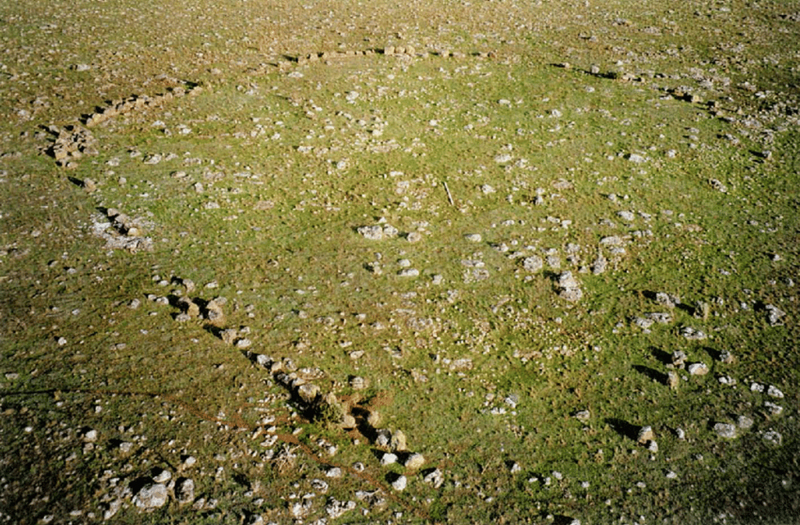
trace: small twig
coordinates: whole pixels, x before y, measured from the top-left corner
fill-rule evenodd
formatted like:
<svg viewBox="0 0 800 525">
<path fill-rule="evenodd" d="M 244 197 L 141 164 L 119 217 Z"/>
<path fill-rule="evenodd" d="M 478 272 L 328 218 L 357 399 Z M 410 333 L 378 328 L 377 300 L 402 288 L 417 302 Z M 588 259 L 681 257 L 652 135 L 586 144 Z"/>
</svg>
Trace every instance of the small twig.
<svg viewBox="0 0 800 525">
<path fill-rule="evenodd" d="M 443 185 L 446 191 L 447 195 L 450 205 L 454 206 L 455 208 L 455 204 L 448 186 L 446 182 L 447 181 L 443 181 Z"/>
</svg>

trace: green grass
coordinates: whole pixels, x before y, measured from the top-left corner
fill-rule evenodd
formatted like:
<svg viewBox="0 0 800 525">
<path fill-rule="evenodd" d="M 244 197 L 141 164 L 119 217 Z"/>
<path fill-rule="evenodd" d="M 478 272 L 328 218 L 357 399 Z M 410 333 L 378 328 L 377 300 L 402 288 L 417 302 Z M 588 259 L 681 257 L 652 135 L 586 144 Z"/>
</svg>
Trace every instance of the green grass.
<svg viewBox="0 0 800 525">
<path fill-rule="evenodd" d="M 175 8 L 169 40 L 156 44 L 166 21 L 122 0 L 105 6 L 91 33 L 75 33 L 74 26 L 93 17 L 91 3 L 33 13 L 7 5 L 2 38 L 12 52 L 0 82 L 2 127 L 2 161 L 0 249 L 2 359 L 0 398 L 5 516 L 17 523 L 99 521 L 114 492 L 159 466 L 196 481 L 196 496 L 218 500 L 214 509 L 176 503 L 142 514 L 128 498 L 112 520 L 121 523 L 239 523 L 252 513 L 281 524 L 293 520 L 289 509 L 307 493 L 317 494 L 306 522 L 326 517 L 327 498 L 358 503 L 335 522 L 524 523 L 709 523 L 796 523 L 797 363 L 796 286 L 798 262 L 793 73 L 797 59 L 786 44 L 798 33 L 788 5 L 678 6 L 627 3 L 473 6 L 442 2 L 408 9 L 429 22 L 424 29 L 402 10 L 320 2 L 313 7 L 253 3 Z M 370 429 L 342 430 L 324 418 L 315 421 L 274 375 L 219 338 L 218 329 L 248 327 L 251 351 L 324 372 L 319 388 L 382 414 L 378 427 L 404 431 L 413 450 L 446 475 L 438 490 L 398 464 L 383 468 Z M 202 92 L 91 127 L 100 151 L 65 171 L 40 152 L 49 145 L 39 126 L 64 125 L 117 97 L 161 94 L 169 84 L 160 74 L 203 85 Z M 111 207 L 142 221 L 154 250 L 135 253 L 113 250 L 91 233 L 91 217 Z M 215 329 L 199 318 L 179 323 L 176 297 L 187 294 L 201 302 L 224 296 L 225 323 Z M 418 57 L 352 56 L 301 64 L 285 59 L 317 51 L 380 49 L 388 45 L 414 45 Z M 708 376 L 681 375 L 679 389 L 666 386 L 669 356 L 679 350 L 710 368 Z M 671 323 L 641 330 L 634 318 L 668 309 L 653 300 L 658 291 L 681 296 Z M 715 435 L 713 425 L 742 415 L 753 418 L 755 426 L 729 442 Z M 568 268 L 578 279 L 585 296 L 575 305 L 558 296 L 558 273 Z M 399 230 L 399 236 L 372 242 L 356 230 L 383 220 Z M 529 274 L 523 257 L 557 255 L 560 265 Z M 658 453 L 636 444 L 636 431 L 647 424 L 655 430 Z M 384 508 L 356 500 L 355 491 L 384 490 Z M 44 93 L 49 104 L 26 121 L 16 114 Z M 782 401 L 751 391 L 751 382 L 777 386 L 786 395 Z M 665 96 L 683 85 L 702 95 L 699 103 Z M 287 446 L 298 455 L 287 470 L 272 458 Z M 704 330 L 709 339 L 689 342 L 680 333 L 684 326 Z M 769 326 L 766 304 L 786 312 L 781 326 Z M 768 429 L 781 432 L 783 445 L 770 448 L 761 437 Z M 605 274 L 587 272 L 600 252 L 610 261 Z M 404 493 L 391 490 L 392 474 L 410 478 Z M 404 258 L 420 273 L 412 278 L 398 276 Z M 352 375 L 366 378 L 368 389 L 358 392 L 348 384 Z M 81 436 L 88 429 L 99 430 L 98 442 L 88 447 Z M 621 236 L 624 252 L 614 255 L 607 237 Z M 711 305 L 706 319 L 694 315 L 698 300 Z M 325 477 L 334 464 L 348 471 L 341 479 Z M 740 86 L 745 81 L 773 94 L 758 95 Z M 765 400 L 782 405 L 782 415 L 770 415 Z M 311 486 L 315 478 L 330 484 L 326 495 Z M 79 186 L 86 178 L 98 183 L 92 194 Z M 717 359 L 726 349 L 736 357 L 731 365 Z M 192 468 L 179 466 L 187 454 L 199 460 Z M 70 69 L 77 63 L 92 63 L 89 73 Z M 189 278 L 198 286 L 189 293 L 179 282 Z M 154 153 L 165 158 L 155 165 L 142 161 Z M 119 442 L 134 443 L 131 453 L 120 452 Z M 330 457 L 320 437 L 338 448 Z"/>
</svg>

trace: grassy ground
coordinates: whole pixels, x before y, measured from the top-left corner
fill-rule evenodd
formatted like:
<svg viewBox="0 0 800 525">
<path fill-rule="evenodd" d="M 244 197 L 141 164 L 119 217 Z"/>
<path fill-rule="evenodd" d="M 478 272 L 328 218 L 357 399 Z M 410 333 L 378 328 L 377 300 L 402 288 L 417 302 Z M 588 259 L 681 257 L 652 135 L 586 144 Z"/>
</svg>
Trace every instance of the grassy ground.
<svg viewBox="0 0 800 525">
<path fill-rule="evenodd" d="M 720 2 L 700 7 L 670 2 L 539 3 L 445 1 L 398 5 L 349 2 L 245 2 L 50 2 L 0 7 L 5 52 L 0 65 L 0 196 L 0 325 L 2 329 L 0 519 L 10 523 L 426 523 L 796 523 L 798 512 L 798 249 L 797 13 L 789 2 Z M 408 438 L 399 462 L 420 452 L 424 466 L 382 465 L 381 428 Z M 72 124 L 88 129 L 94 142 L 71 143 L 86 153 L 57 164 L 57 135 Z M 166 504 L 142 511 L 140 490 L 162 468 L 171 473 Z M 320 399 L 306 403 L 282 373 L 318 386 Z M 570 270 L 583 297 L 573 302 L 559 282 Z M 128 105 L 112 117 L 106 109 L 133 95 L 153 102 Z M 179 495 L 184 478 L 195 482 L 193 497 Z M 354 416 L 356 426 L 337 424 L 342 412 Z M 735 438 L 723 437 L 721 423 L 735 425 Z M 391 487 L 402 474 L 409 481 L 403 491 Z M 707 366 L 704 376 L 688 372 L 698 362 Z M 333 407 L 319 400 L 330 392 L 339 400 Z M 675 351 L 686 353 L 685 365 L 673 364 Z M 443 484 L 425 482 L 437 468 Z M 642 427 L 655 433 L 638 443 Z"/>
</svg>

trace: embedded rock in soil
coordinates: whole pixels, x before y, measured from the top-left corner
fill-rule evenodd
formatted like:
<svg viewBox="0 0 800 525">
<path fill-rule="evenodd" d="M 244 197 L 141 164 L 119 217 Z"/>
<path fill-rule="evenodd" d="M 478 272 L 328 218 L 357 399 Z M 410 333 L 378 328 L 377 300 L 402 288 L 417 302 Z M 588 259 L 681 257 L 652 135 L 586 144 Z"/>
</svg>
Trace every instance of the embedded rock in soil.
<svg viewBox="0 0 800 525">
<path fill-rule="evenodd" d="M 142 509 L 149 509 L 160 508 L 166 504 L 168 497 L 167 487 L 161 483 L 156 483 L 152 482 L 146 482 L 133 498 L 133 501 L 136 506 Z"/>
<path fill-rule="evenodd" d="M 190 503 L 194 500 L 195 486 L 194 481 L 189 478 L 180 478 L 176 484 L 175 489 L 175 494 L 179 503 L 182 504 Z"/>
</svg>

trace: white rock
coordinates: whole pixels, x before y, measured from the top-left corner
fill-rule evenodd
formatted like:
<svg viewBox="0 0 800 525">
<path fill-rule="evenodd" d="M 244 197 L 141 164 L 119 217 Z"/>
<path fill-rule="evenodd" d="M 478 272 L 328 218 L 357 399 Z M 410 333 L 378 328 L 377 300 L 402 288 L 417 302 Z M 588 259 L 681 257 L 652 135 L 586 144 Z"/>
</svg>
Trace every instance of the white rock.
<svg viewBox="0 0 800 525">
<path fill-rule="evenodd" d="M 420 468 L 425 462 L 425 459 L 423 455 L 418 453 L 414 453 L 409 456 L 405 462 L 404 466 L 409 469 L 416 470 Z"/>
<path fill-rule="evenodd" d="M 688 366 L 688 370 L 690 375 L 694 375 L 699 376 L 705 375 L 710 371 L 707 365 L 703 363 L 694 363 Z"/>
<path fill-rule="evenodd" d="M 395 481 L 391 483 L 392 487 L 397 491 L 401 491 L 405 489 L 407 485 L 407 478 L 404 476 L 399 476 Z"/>
<path fill-rule="evenodd" d="M 153 480 L 158 483 L 165 483 L 170 480 L 172 476 L 171 472 L 165 469 L 158 469 L 158 472 L 153 476 Z"/>
<path fill-rule="evenodd" d="M 465 239 L 471 242 L 481 242 L 483 237 L 479 234 L 475 233 L 473 234 L 469 234 L 465 235 Z"/>
<path fill-rule="evenodd" d="M 541 257 L 537 256 L 531 256 L 523 259 L 523 267 L 526 271 L 533 272 L 531 273 L 540 271 L 543 267 L 544 263 Z"/>
<path fill-rule="evenodd" d="M 166 486 L 160 483 L 146 483 L 133 498 L 133 501 L 136 506 L 143 509 L 159 508 L 166 504 L 168 497 L 168 492 Z"/>
<path fill-rule="evenodd" d="M 381 461 L 381 465 L 385 466 L 393 464 L 397 462 L 398 458 L 399 457 L 395 454 L 391 453 L 386 453 L 382 456 Z"/>
<path fill-rule="evenodd" d="M 184 504 L 192 502 L 194 500 L 195 488 L 194 480 L 187 478 L 179 480 L 175 487 L 175 494 L 179 503 Z"/>
<path fill-rule="evenodd" d="M 782 445 L 782 435 L 776 431 L 771 430 L 765 432 L 762 436 L 763 441 L 767 444 L 774 446 L 778 446 Z"/>
<path fill-rule="evenodd" d="M 718 423 L 714 425 L 714 430 L 717 434 L 719 436 L 726 439 L 733 439 L 737 437 L 737 427 L 732 424 L 722 423 Z"/>
<path fill-rule="evenodd" d="M 437 468 L 425 475 L 423 479 L 423 482 L 430 484 L 434 486 L 434 488 L 439 488 L 443 484 L 444 480 L 444 476 L 442 472 Z"/>
<path fill-rule="evenodd" d="M 770 385 L 767 389 L 767 394 L 772 397 L 780 399 L 784 399 L 784 394 L 777 387 Z"/>
<path fill-rule="evenodd" d="M 646 162 L 646 158 L 640 155 L 633 153 L 628 155 L 628 160 L 634 163 L 642 163 Z"/>
</svg>

